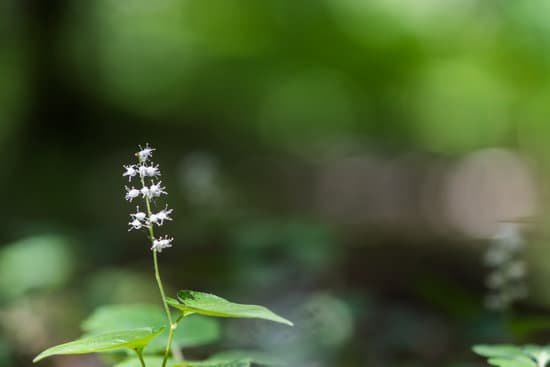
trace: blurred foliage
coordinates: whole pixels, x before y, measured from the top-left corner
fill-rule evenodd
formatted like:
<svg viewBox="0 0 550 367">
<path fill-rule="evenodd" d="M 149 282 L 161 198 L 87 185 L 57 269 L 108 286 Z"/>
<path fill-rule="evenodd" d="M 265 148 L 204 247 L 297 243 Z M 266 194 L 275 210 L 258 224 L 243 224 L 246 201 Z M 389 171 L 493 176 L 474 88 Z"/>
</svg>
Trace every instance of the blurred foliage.
<svg viewBox="0 0 550 367">
<path fill-rule="evenodd" d="M 128 151 L 147 141 L 158 147 L 175 213 L 172 229 L 178 242 L 162 259 L 169 286 L 195 287 L 246 301 L 270 304 L 296 322 L 293 331 L 267 330 L 253 323 L 243 332 L 230 321 L 218 344 L 240 350 L 254 346 L 289 357 L 298 366 L 477 366 L 484 362 L 469 354 L 470 343 L 546 341 L 550 295 L 547 285 L 548 223 L 544 215 L 525 219 L 530 245 L 527 253 L 530 299 L 508 314 L 489 313 L 482 306 L 484 271 L 480 261 L 485 242 L 444 225 L 450 216 L 444 199 L 455 168 L 481 150 L 498 147 L 522 157 L 540 191 L 535 201 L 541 214 L 547 206 L 550 162 L 550 31 L 547 1 L 420 0 L 413 2 L 390 0 L 255 1 L 251 0 L 51 1 L 0 1 L 0 155 L 3 207 L 0 255 L 0 365 L 29 366 L 31 355 L 49 345 L 75 337 L 73 326 L 100 304 L 157 303 L 158 297 L 153 281 L 148 249 L 140 236 L 126 233 L 128 206 L 123 202 L 121 168 Z M 503 188 L 515 186 L 517 175 L 490 177 L 492 171 L 483 163 L 476 177 L 461 182 L 458 203 L 481 203 L 464 215 L 469 221 L 505 206 L 504 201 L 524 198 Z M 189 350 L 190 358 L 201 359 L 209 353 L 208 346 Z M 482 199 L 500 193 L 491 208 Z M 96 360 L 77 360 L 71 365 L 96 364 Z M 480 194 L 474 189 L 483 183 L 490 185 Z"/>
<path fill-rule="evenodd" d="M 11 299 L 19 297 L 29 291 L 39 289 L 45 289 L 62 286 L 67 282 L 73 273 L 75 264 L 74 258 L 71 254 L 71 246 L 66 238 L 54 235 L 45 235 L 25 239 L 9 245 L 0 251 L 0 298 Z M 41 264 L 37 267 L 37 259 Z"/>
</svg>

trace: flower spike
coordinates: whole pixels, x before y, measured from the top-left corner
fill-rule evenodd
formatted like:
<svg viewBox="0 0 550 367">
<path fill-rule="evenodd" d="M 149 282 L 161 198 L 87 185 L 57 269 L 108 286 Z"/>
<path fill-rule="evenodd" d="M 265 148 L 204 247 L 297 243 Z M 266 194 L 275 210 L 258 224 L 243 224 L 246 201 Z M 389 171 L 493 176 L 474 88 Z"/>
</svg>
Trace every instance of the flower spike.
<svg viewBox="0 0 550 367">
<path fill-rule="evenodd" d="M 167 194 L 161 180 L 155 183 L 154 179 L 161 176 L 159 165 L 152 162 L 150 160 L 155 149 L 146 144 L 144 148 L 139 145 L 139 150 L 135 155 L 138 159 L 137 163 L 122 166 L 126 169 L 122 177 L 128 177 L 129 181 L 134 177 L 139 176 L 142 186 L 138 188 L 125 186 L 126 193 L 125 196 L 126 200 L 131 202 L 135 199 L 143 200 L 145 204 L 146 210 L 141 211 L 139 206 L 136 207 L 136 211 L 130 214 L 129 231 L 133 230 L 148 229 L 151 240 L 151 250 L 159 253 L 166 248 L 172 247 L 173 236 L 155 237 L 153 225 L 161 227 L 166 221 L 172 221 L 171 215 L 173 210 L 168 208 L 167 204 L 164 209 L 157 212 L 152 212 L 152 208 L 156 203 L 152 200 Z"/>
</svg>

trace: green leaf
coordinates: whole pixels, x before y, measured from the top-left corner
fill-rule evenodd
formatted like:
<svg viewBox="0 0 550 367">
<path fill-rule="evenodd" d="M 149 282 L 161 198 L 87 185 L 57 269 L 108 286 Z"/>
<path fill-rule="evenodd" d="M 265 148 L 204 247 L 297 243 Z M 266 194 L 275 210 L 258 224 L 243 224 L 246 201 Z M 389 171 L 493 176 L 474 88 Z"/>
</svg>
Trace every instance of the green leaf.
<svg viewBox="0 0 550 367">
<path fill-rule="evenodd" d="M 520 355 L 523 355 L 523 350 L 519 347 L 512 345 L 477 345 L 473 347 L 473 351 L 477 354 L 486 357 L 512 357 Z"/>
<path fill-rule="evenodd" d="M 536 345 L 525 345 L 522 350 L 524 354 L 538 361 L 543 361 L 539 364 L 544 365 L 546 365 L 546 363 L 550 358 L 550 351 L 547 347 L 543 347 Z"/>
<path fill-rule="evenodd" d="M 260 365 L 265 366 L 284 366 L 287 364 L 275 357 L 266 353 L 256 351 L 236 350 L 226 351 L 218 353 L 208 359 L 209 361 L 224 360 L 246 360 L 251 363 Z"/>
<path fill-rule="evenodd" d="M 494 366 L 501 367 L 530 367 L 545 366 L 547 361 L 550 359 L 550 354 L 547 348 L 534 345 L 529 345 L 521 347 L 510 345 L 478 345 L 473 348 L 474 352 L 485 357 L 488 357 L 488 363 Z"/>
<path fill-rule="evenodd" d="M 113 367 L 142 367 L 141 363 L 137 357 L 133 357 L 120 362 Z M 163 357 L 153 356 L 148 356 L 144 357 L 145 366 L 157 367 L 162 365 Z M 167 362 L 166 367 L 178 367 L 183 365 L 182 362 L 178 362 L 171 360 L 173 359 L 168 359 Z"/>
<path fill-rule="evenodd" d="M 52 347 L 39 354 L 32 362 L 36 362 L 53 355 L 75 354 L 84 354 L 111 351 L 121 349 L 143 349 L 151 340 L 162 332 L 164 328 L 142 328 L 138 329 L 116 331 L 94 335 L 63 344 Z"/>
<path fill-rule="evenodd" d="M 71 275 L 75 269 L 74 253 L 69 239 L 56 235 L 43 235 L 27 238 L 6 246 L 2 246 L 0 253 L 0 298 L 14 299 L 29 291 L 40 289 L 49 289 L 59 287 L 71 279 Z M 37 259 L 40 259 L 40 266 L 35 266 Z"/>
<path fill-rule="evenodd" d="M 219 353 L 203 361 L 175 361 L 170 358 L 167 362 L 167 367 L 249 367 L 253 363 L 265 366 L 283 366 L 280 362 L 275 361 L 275 358 L 256 351 L 228 351 L 226 352 Z M 139 359 L 135 357 L 132 357 L 115 365 L 114 367 L 141 367 Z M 144 358 L 146 366 L 161 366 L 163 358 L 158 356 L 148 356 Z"/>
<path fill-rule="evenodd" d="M 181 366 L 186 367 L 250 367 L 251 364 L 249 360 L 234 360 L 228 359 L 230 360 L 214 359 L 209 359 L 204 361 L 187 361 Z"/>
<path fill-rule="evenodd" d="M 522 356 L 518 356 L 514 358 L 489 358 L 488 363 L 494 366 L 501 367 L 537 367 L 537 364 L 532 360 L 526 357 Z"/>
<path fill-rule="evenodd" d="M 129 329 L 147 327 L 159 327 L 167 325 L 166 315 L 161 307 L 157 306 L 136 304 L 137 305 L 113 305 L 103 306 L 97 309 L 83 322 L 82 327 L 85 332 L 92 333 L 105 332 L 109 330 L 118 329 Z M 179 347 L 191 347 L 203 345 L 214 342 L 219 339 L 221 333 L 218 321 L 197 315 L 191 317 L 187 317 L 182 320 L 174 336 L 174 343 Z M 161 335 L 153 340 L 144 350 L 145 354 L 152 354 L 164 351 L 168 336 L 168 328 Z"/>
<path fill-rule="evenodd" d="M 211 294 L 194 291 L 186 290 L 178 292 L 178 300 L 169 299 L 168 303 L 172 306 L 182 311 L 184 315 L 196 313 L 208 316 L 236 318 L 256 318 L 268 320 L 288 325 L 293 326 L 293 323 L 277 315 L 265 307 L 256 305 L 250 305 L 234 303 L 220 297 Z"/>
</svg>

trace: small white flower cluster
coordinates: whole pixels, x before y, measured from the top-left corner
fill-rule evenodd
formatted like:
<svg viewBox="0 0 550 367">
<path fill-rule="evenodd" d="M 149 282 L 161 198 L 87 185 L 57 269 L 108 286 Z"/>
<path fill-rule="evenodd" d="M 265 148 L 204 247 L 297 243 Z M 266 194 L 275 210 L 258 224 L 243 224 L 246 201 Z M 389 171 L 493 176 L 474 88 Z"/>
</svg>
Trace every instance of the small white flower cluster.
<svg viewBox="0 0 550 367">
<path fill-rule="evenodd" d="M 139 147 L 140 151 L 136 153 L 138 160 L 138 164 L 124 165 L 123 167 L 125 171 L 122 176 L 127 177 L 130 183 L 134 177 L 139 178 L 141 187 L 139 188 L 125 186 L 126 193 L 124 198 L 130 202 L 139 197 L 145 201 L 147 212 L 141 211 L 139 206 L 136 207 L 136 212 L 130 215 L 129 230 L 149 229 L 151 234 L 154 225 L 161 226 L 167 221 L 172 221 L 170 216 L 173 211 L 167 207 L 155 213 L 151 212 L 151 205 L 154 199 L 168 194 L 163 186 L 161 181 L 154 182 L 154 179 L 161 175 L 159 166 L 149 161 L 155 149 L 147 145 L 143 148 Z M 163 237 L 152 238 L 152 245 L 151 250 L 160 252 L 164 249 L 172 246 L 173 238 L 168 238 L 168 235 Z"/>
<path fill-rule="evenodd" d="M 527 297 L 528 293 L 525 281 L 527 271 L 526 266 L 521 257 L 521 253 L 525 244 L 517 224 L 507 223 L 502 225 L 498 232 L 495 236 L 485 255 L 484 261 L 489 268 L 490 272 L 486 280 L 486 284 L 489 289 L 489 293 L 486 297 L 485 303 L 488 308 L 500 310 L 508 308 L 513 302 Z"/>
</svg>

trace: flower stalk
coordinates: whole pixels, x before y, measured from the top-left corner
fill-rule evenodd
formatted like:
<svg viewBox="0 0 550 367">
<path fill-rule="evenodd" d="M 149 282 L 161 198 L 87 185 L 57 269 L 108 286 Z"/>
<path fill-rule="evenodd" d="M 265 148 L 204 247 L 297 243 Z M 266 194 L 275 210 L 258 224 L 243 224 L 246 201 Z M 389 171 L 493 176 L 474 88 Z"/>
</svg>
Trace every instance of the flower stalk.
<svg viewBox="0 0 550 367">
<path fill-rule="evenodd" d="M 140 147 L 140 151 L 136 155 L 138 158 L 138 164 L 127 165 L 123 166 L 125 170 L 122 177 L 127 177 L 130 183 L 134 177 L 139 176 L 139 180 L 142 188 L 138 189 L 134 187 L 126 187 L 126 193 L 125 197 L 127 201 L 131 202 L 141 196 L 145 203 L 146 212 L 141 212 L 138 205 L 136 213 L 130 214 L 131 220 L 129 223 L 130 230 L 135 230 L 146 229 L 151 243 L 151 249 L 153 253 L 153 261 L 155 277 L 169 325 L 169 330 L 168 339 L 161 367 L 165 367 L 172 348 L 174 333 L 180 320 L 179 318 L 174 324 L 166 299 L 165 292 L 160 274 L 158 260 L 158 254 L 164 249 L 171 247 L 172 239 L 167 236 L 155 238 L 154 226 L 162 226 L 164 222 L 172 220 L 170 217 L 172 210 L 167 206 L 155 214 L 152 209 L 153 199 L 167 194 L 160 180 L 156 183 L 152 180 L 161 175 L 159 166 L 149 161 L 155 149 L 150 147 L 147 143 L 144 149 Z M 143 360 L 140 360 L 143 367 L 145 366 Z"/>
</svg>

